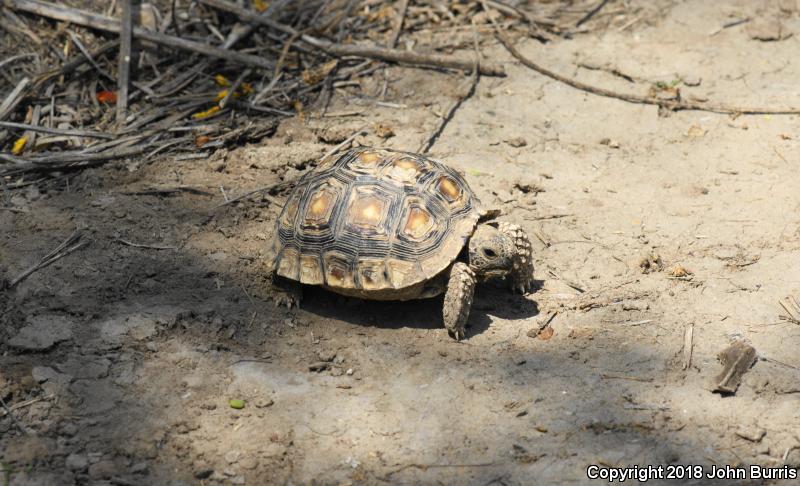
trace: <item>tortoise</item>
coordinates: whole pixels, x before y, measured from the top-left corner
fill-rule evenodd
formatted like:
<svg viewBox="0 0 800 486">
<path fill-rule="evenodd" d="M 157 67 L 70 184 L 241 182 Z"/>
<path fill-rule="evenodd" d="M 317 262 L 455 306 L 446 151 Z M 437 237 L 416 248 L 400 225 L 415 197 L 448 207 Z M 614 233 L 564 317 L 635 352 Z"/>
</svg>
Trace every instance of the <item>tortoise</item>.
<svg viewBox="0 0 800 486">
<path fill-rule="evenodd" d="M 316 167 L 301 178 L 290 194 L 277 220 L 269 269 L 272 274 L 276 305 L 292 306 L 300 303 L 301 284 L 319 285 L 342 295 L 375 300 L 407 300 L 428 298 L 444 294 L 443 313 L 444 326 L 456 340 L 463 339 L 476 283 L 495 278 L 508 279 L 511 288 L 524 294 L 532 288 L 533 268 L 530 240 L 520 226 L 494 219 L 500 212 L 485 209 L 461 175 L 443 163 L 417 154 L 393 150 L 359 147 L 322 158 Z"/>
</svg>

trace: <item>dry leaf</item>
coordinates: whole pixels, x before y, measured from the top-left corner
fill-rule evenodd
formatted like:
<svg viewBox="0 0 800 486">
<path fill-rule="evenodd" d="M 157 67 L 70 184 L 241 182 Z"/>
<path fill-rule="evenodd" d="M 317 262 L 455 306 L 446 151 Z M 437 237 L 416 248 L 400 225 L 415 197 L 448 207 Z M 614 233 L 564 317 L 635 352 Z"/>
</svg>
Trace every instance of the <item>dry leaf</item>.
<svg viewBox="0 0 800 486">
<path fill-rule="evenodd" d="M 228 92 L 227 88 L 223 90 L 219 91 L 215 97 L 215 101 L 218 102 L 222 100 L 227 96 Z"/>
<path fill-rule="evenodd" d="M 539 340 L 549 340 L 554 334 L 554 330 L 551 325 L 550 327 L 549 325 L 542 329 L 537 336 Z"/>
<path fill-rule="evenodd" d="M 688 129 L 687 134 L 688 138 L 692 139 L 701 138 L 708 132 L 698 125 L 694 124 Z"/>
<path fill-rule="evenodd" d="M 338 62 L 337 60 L 332 60 L 315 68 L 302 71 L 302 78 L 307 85 L 314 85 L 324 80 L 333 69 L 337 66 Z"/>
<path fill-rule="evenodd" d="M 28 141 L 28 137 L 29 136 L 25 135 L 16 140 L 13 146 L 12 151 L 12 155 L 20 155 L 23 151 Z"/>
<path fill-rule="evenodd" d="M 693 272 L 680 265 L 675 265 L 667 272 L 670 276 L 679 278 L 686 277 L 693 275 Z"/>
<path fill-rule="evenodd" d="M 193 114 L 192 118 L 196 120 L 206 119 L 214 115 L 221 110 L 219 106 L 214 106 L 209 109 L 205 111 Z"/>
<path fill-rule="evenodd" d="M 195 144 L 198 148 L 203 146 L 210 141 L 210 137 L 206 135 L 200 135 L 195 138 Z"/>
<path fill-rule="evenodd" d="M 96 94 L 97 99 L 99 102 L 112 104 L 117 102 L 117 96 L 115 92 L 111 91 L 101 91 Z"/>
<path fill-rule="evenodd" d="M 376 123 L 374 126 L 374 131 L 377 136 L 384 139 L 387 139 L 395 136 L 395 133 L 391 127 L 387 125 L 380 123 Z"/>
<path fill-rule="evenodd" d="M 259 12 L 263 12 L 269 7 L 269 3 L 263 0 L 254 0 L 252 1 L 253 7 L 254 9 Z"/>
<path fill-rule="evenodd" d="M 217 85 L 221 87 L 228 87 L 232 84 L 231 83 L 225 76 L 221 74 L 217 74 L 216 76 L 215 74 L 214 80 Z"/>
</svg>

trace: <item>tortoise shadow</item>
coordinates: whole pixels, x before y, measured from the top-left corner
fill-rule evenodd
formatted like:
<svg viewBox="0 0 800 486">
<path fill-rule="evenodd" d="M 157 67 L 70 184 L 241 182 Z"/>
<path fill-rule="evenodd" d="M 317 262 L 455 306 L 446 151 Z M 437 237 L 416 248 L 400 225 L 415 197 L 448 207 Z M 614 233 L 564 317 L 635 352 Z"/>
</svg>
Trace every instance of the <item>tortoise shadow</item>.
<svg viewBox="0 0 800 486">
<path fill-rule="evenodd" d="M 376 301 L 342 296 L 319 287 L 304 285 L 301 309 L 324 318 L 342 321 L 361 326 L 388 329 L 410 328 L 417 329 L 439 329 L 443 328 L 442 317 L 443 296 L 438 296 L 433 298 L 407 301 Z M 537 316 L 539 312 L 538 305 L 531 298 L 511 293 L 505 288 L 492 284 L 482 284 L 477 287 L 475 297 L 467 326 L 467 337 L 478 335 L 488 330 L 492 323 L 492 317 L 503 319 L 525 319 Z"/>
</svg>

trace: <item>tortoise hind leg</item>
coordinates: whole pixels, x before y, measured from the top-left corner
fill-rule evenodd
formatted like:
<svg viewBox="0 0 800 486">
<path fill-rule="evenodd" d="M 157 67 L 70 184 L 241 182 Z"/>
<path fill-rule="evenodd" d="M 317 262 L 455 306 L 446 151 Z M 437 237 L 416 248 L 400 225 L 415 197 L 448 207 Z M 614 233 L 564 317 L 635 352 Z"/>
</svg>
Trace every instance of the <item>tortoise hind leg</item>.
<svg viewBox="0 0 800 486">
<path fill-rule="evenodd" d="M 513 268 L 509 275 L 510 285 L 513 292 L 519 292 L 524 294 L 531 290 L 533 286 L 533 278 L 534 268 L 532 254 L 532 246 L 528 237 L 524 230 L 518 225 L 504 221 L 500 221 L 497 229 L 512 240 L 515 246 L 516 250 L 513 260 Z"/>
<path fill-rule="evenodd" d="M 443 313 L 444 324 L 450 335 L 457 340 L 462 340 L 465 336 L 465 328 L 469 315 L 473 299 L 476 280 L 474 272 L 464 263 L 460 262 L 456 262 L 450 270 L 446 293 L 444 298 Z"/>
<path fill-rule="evenodd" d="M 276 307 L 285 305 L 289 310 L 293 306 L 299 309 L 299 305 L 302 299 L 302 288 L 299 282 L 273 274 L 272 279 L 272 287 L 273 299 Z"/>
</svg>

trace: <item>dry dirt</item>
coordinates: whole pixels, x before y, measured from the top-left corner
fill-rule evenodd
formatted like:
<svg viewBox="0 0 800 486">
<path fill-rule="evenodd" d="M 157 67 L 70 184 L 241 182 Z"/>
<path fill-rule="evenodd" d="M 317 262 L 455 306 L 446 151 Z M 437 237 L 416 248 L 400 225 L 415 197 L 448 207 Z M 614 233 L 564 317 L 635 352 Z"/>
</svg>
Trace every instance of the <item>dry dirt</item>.
<svg viewBox="0 0 800 486">
<path fill-rule="evenodd" d="M 229 197 L 295 177 L 344 136 L 379 123 L 394 130 L 394 138 L 363 137 L 359 143 L 415 150 L 437 123 L 464 79 L 460 75 L 399 68 L 388 69 L 388 108 L 339 93 L 330 114 L 360 114 L 286 121 L 270 139 L 198 160 L 129 160 L 86 171 L 66 182 L 4 194 L 7 203 L 27 212 L 0 211 L 0 261 L 7 279 L 18 275 L 79 228 L 92 244 L 36 273 L 12 291 L 0 294 L 0 390 L 18 423 L 0 410 L 0 460 L 12 485 L 131 484 L 587 484 L 586 466 L 681 464 L 800 466 L 800 326 L 779 318 L 781 297 L 800 294 L 800 121 L 797 116 L 731 116 L 695 111 L 660 116 L 656 108 L 586 94 L 527 70 L 494 43 L 483 54 L 506 65 L 507 78 L 481 78 L 476 93 L 458 111 L 431 153 L 463 171 L 480 198 L 534 235 L 537 291 L 522 298 L 495 286 L 479 287 L 466 341 L 455 343 L 440 325 L 441 300 L 375 304 L 308 288 L 301 310 L 274 309 L 263 264 L 277 209 L 263 198 L 212 210 Z M 546 45 L 524 40 L 521 52 L 559 72 L 601 86 L 641 94 L 658 82 L 679 86 L 682 94 L 736 105 L 800 107 L 800 20 L 797 2 L 695 1 L 654 3 L 644 18 Z M 737 338 L 749 341 L 761 356 L 732 397 L 709 392 L 707 382 L 722 369 L 715 355 Z M 692 365 L 683 371 L 685 330 L 693 325 Z M 204 191 L 151 195 L 141 191 L 179 186 Z M 779 40 L 761 41 L 758 31 L 774 32 L 776 17 L 783 20 Z M 527 335 L 557 312 L 541 338 Z M 753 21 L 710 34 L 729 21 L 747 17 Z M 384 81 L 380 74 L 362 88 L 378 93 Z M 244 409 L 230 408 L 230 399 L 245 400 Z M 318 373 L 308 367 L 322 361 L 330 364 Z"/>
</svg>

